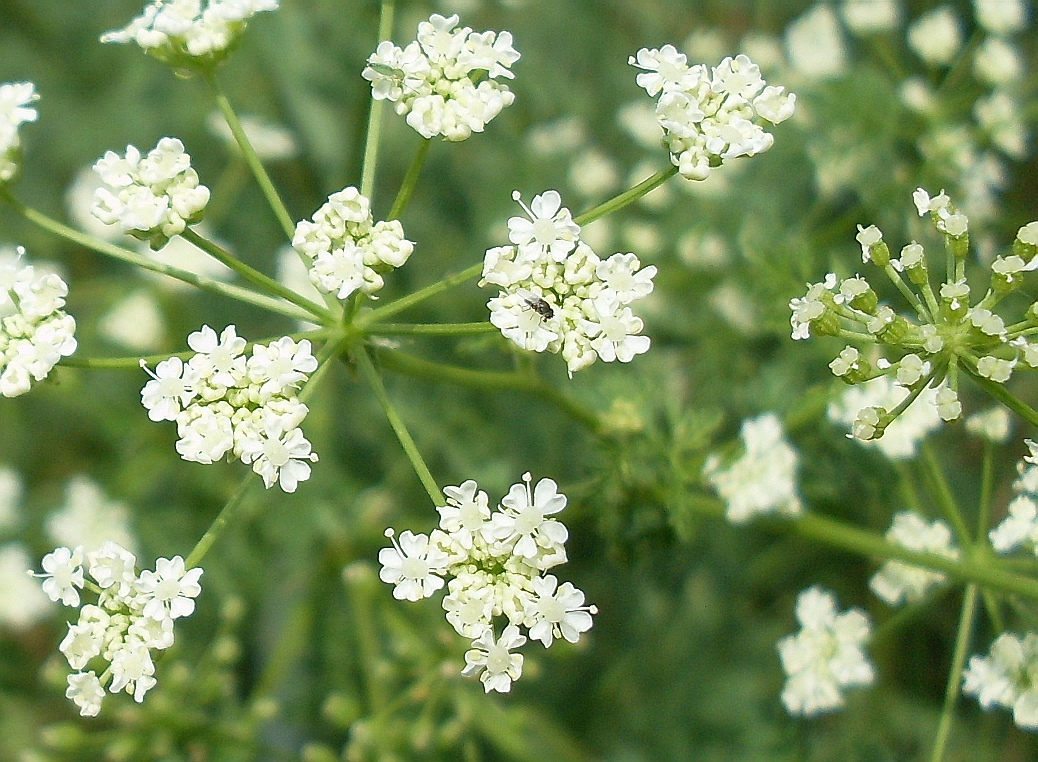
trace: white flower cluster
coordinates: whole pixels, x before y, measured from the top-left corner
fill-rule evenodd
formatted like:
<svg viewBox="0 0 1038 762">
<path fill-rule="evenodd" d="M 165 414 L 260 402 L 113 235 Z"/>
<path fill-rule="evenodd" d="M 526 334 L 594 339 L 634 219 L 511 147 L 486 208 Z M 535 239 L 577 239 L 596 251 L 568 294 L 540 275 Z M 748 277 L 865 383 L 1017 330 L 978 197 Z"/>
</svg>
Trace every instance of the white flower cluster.
<svg viewBox="0 0 1038 762">
<path fill-rule="evenodd" d="M 659 49 L 642 49 L 629 59 L 629 64 L 641 70 L 635 81 L 652 97 L 659 96 L 656 107 L 657 119 L 664 131 L 663 142 L 680 174 L 690 180 L 702 180 L 726 160 L 760 153 L 771 147 L 775 138 L 758 123 L 763 120 L 776 124 L 790 117 L 794 111 L 795 95 L 781 87 L 766 85 L 758 67 L 746 56 L 726 57 L 715 67 L 698 64 L 690 66 L 686 56 L 668 44 Z"/>
<path fill-rule="evenodd" d="M 280 0 L 153 0 L 126 28 L 106 32 L 101 38 L 102 43 L 135 43 L 148 53 L 173 66 L 188 67 L 202 63 L 214 64 L 228 54 L 233 44 L 243 32 L 247 22 L 255 13 L 277 10 Z"/>
<path fill-rule="evenodd" d="M 299 482 L 309 479 L 311 464 L 319 459 L 299 428 L 309 410 L 297 397 L 299 387 L 318 366 L 309 342 L 284 337 L 266 345 L 253 345 L 251 356 L 245 357 L 246 341 L 237 336 L 235 326 L 229 325 L 218 335 L 208 325 L 188 337 L 188 345 L 197 353 L 186 363 L 177 356 L 158 363 L 154 373 L 142 365 L 152 378 L 141 390 L 142 402 L 152 421 L 177 421 L 179 440 L 175 448 L 184 460 L 210 464 L 230 453 L 261 475 L 268 489 L 276 483 L 286 492 L 294 492 Z"/>
<path fill-rule="evenodd" d="M 946 576 L 942 573 L 929 570 L 900 561 L 891 560 L 886 562 L 870 580 L 869 585 L 872 591 L 887 604 L 893 606 L 903 603 L 912 603 L 921 600 L 928 592 L 946 581 Z M 891 526 L 885 535 L 887 540 L 915 551 L 925 552 L 950 558 L 958 558 L 961 552 L 952 545 L 952 533 L 947 524 L 939 519 L 929 523 L 920 515 L 911 511 L 904 511 L 895 515 Z"/>
<path fill-rule="evenodd" d="M 445 487 L 446 505 L 438 508 L 440 525 L 428 535 L 402 532 L 397 542 L 391 529 L 386 532 L 394 545 L 379 552 L 380 579 L 395 586 L 393 593 L 397 599 L 418 601 L 447 586 L 443 604 L 447 620 L 461 636 L 473 640 L 462 675 L 479 675 L 486 691 L 508 692 L 521 673 L 524 656 L 510 652 L 527 642 L 519 628 L 527 628 L 529 638 L 550 647 L 556 637 L 575 643 L 591 627 L 595 606 L 586 606 L 583 592 L 545 572 L 567 560 L 564 545 L 569 532 L 554 516 L 565 508 L 567 500 L 552 479 L 542 479 L 531 489 L 531 474 L 525 474 L 522 483 L 514 484 L 493 513 L 486 495 L 472 479 L 456 487 Z M 495 620 L 506 622 L 499 636 L 495 636 Z"/>
<path fill-rule="evenodd" d="M 201 184 L 181 141 L 177 138 L 165 137 L 145 156 L 133 145 L 127 146 L 125 155 L 121 156 L 110 150 L 92 167 L 104 184 L 96 189 L 92 214 L 105 225 L 118 225 L 122 231 L 139 239 L 148 241 L 152 249 L 159 250 L 173 237 L 183 232 L 187 226 L 201 221 L 210 193 L 207 187 Z"/>
<path fill-rule="evenodd" d="M 617 253 L 602 261 L 580 237 L 580 228 L 564 206 L 557 191 L 549 190 L 535 197 L 527 209 L 517 190 L 512 197 L 522 205 L 527 217 L 512 217 L 508 221 L 510 245 L 487 250 L 480 285 L 494 284 L 503 290 L 488 302 L 491 322 L 509 339 L 525 350 L 563 354 L 570 374 L 598 360 L 628 362 L 649 349 L 650 338 L 640 335 L 643 324 L 627 305 L 651 293 L 656 266 L 642 267 L 634 253 Z"/>
<path fill-rule="evenodd" d="M 514 101 L 514 95 L 499 78 L 514 78 L 509 68 L 521 56 L 512 46 L 512 35 L 508 32 L 475 32 L 468 27 L 457 27 L 459 16 L 434 15 L 418 25 L 417 39 L 401 49 L 389 41 L 381 41 L 361 75 L 372 83 L 372 94 L 375 99 L 393 101 L 398 114 L 405 115 L 408 124 L 426 139 L 441 135 L 452 142 L 466 139 L 474 132 L 482 132 L 488 122 Z"/>
<path fill-rule="evenodd" d="M 385 285 L 382 274 L 405 263 L 413 251 L 414 243 L 404 238 L 401 223 L 396 220 L 374 222 L 370 209 L 370 201 L 352 186 L 332 194 L 311 218 L 297 223 L 292 246 L 312 262 L 309 272 L 310 280 L 320 292 L 345 300 L 358 290 L 371 296 Z"/>
<path fill-rule="evenodd" d="M 26 393 L 30 388 L 32 382 L 44 379 L 61 357 L 71 355 L 78 345 L 74 336 L 76 321 L 62 310 L 68 290 L 66 283 L 56 274 L 40 272 L 31 265 L 20 266 L 17 261 L 11 263 L 0 263 L 0 396 L 13 397 Z M 24 255 L 24 249 L 18 248 L 19 256 Z"/>
<path fill-rule="evenodd" d="M 1034 679 L 1038 672 L 1038 634 L 1030 631 L 1023 637 L 1005 631 L 992 644 L 987 657 L 972 655 L 963 674 L 963 694 L 975 696 L 984 709 L 1000 706 L 1012 711 L 1015 723 L 1021 728 L 1038 731 L 1038 680 Z"/>
<path fill-rule="evenodd" d="M 870 685 L 874 679 L 874 668 L 863 649 L 871 634 L 871 624 L 866 614 L 855 608 L 839 614 L 834 595 L 816 586 L 803 591 L 797 598 L 796 616 L 802 627 L 799 632 L 781 639 L 777 646 L 787 680 L 780 698 L 791 715 L 811 716 L 841 708 L 845 702 L 842 690 L 850 687 Z"/>
<path fill-rule="evenodd" d="M 37 121 L 38 113 L 30 104 L 39 99 L 34 84 L 30 82 L 0 84 L 0 186 L 11 182 L 17 175 L 20 165 L 21 144 L 19 134 L 20 124 Z"/>
<path fill-rule="evenodd" d="M 1005 554 L 1021 547 L 1038 555 L 1038 443 L 1031 440 L 1024 440 L 1030 451 L 1017 466 L 1019 476 L 1013 483 L 1014 497 L 1008 505 L 1008 514 L 999 525 L 990 531 L 988 536 L 992 546 L 997 553 Z"/>
<path fill-rule="evenodd" d="M 775 414 L 769 413 L 743 422 L 740 430 L 743 452 L 736 460 L 726 463 L 716 452 L 707 458 L 703 470 L 705 478 L 727 504 L 726 519 L 734 524 L 744 523 L 761 514 L 799 515 L 803 509 L 797 490 L 796 473 L 798 462 L 797 451 L 785 440 L 782 423 Z"/>
<path fill-rule="evenodd" d="M 165 650 L 174 644 L 174 620 L 191 614 L 201 590 L 199 583 L 203 570 L 199 567 L 187 570 L 182 556 L 157 560 L 155 571 L 136 572 L 136 557 L 117 543 L 108 541 L 98 550 L 84 554 L 82 546 L 71 549 L 61 546 L 42 559 L 42 587 L 50 599 L 71 607 L 80 607 L 80 590 L 99 589 L 97 603 L 82 605 L 77 623 L 69 625 L 68 633 L 59 646 L 75 673 L 69 675 L 66 696 L 78 706 L 83 716 L 96 716 L 100 711 L 106 688 L 112 694 L 126 691 L 139 703 L 156 682 L 152 650 Z M 107 663 L 99 676 L 95 669 L 85 670 L 91 663 L 99 660 Z"/>
</svg>

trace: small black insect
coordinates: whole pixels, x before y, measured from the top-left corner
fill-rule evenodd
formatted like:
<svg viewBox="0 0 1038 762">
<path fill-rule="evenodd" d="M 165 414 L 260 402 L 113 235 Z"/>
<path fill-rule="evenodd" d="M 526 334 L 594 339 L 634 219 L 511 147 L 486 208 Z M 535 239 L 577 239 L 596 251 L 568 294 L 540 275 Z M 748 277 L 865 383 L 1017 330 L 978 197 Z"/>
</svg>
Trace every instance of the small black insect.
<svg viewBox="0 0 1038 762">
<path fill-rule="evenodd" d="M 524 291 L 519 294 L 524 300 L 527 306 L 545 319 L 550 319 L 554 317 L 554 308 L 543 298 L 529 291 Z"/>
</svg>

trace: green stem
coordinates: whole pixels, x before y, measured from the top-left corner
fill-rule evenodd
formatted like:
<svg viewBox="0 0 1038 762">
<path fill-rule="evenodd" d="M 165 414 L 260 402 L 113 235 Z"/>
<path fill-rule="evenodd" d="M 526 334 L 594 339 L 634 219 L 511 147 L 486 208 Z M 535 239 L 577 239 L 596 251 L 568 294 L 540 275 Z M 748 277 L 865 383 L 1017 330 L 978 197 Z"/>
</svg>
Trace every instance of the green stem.
<svg viewBox="0 0 1038 762">
<path fill-rule="evenodd" d="M 947 683 L 943 707 L 938 728 L 931 755 L 931 762 L 942 762 L 945 752 L 954 714 L 954 708 L 959 696 L 962 677 L 977 607 L 977 597 L 978 589 L 976 584 L 969 584 L 966 588 L 961 609 L 957 637 Z"/>
<path fill-rule="evenodd" d="M 251 290 L 161 263 L 132 251 L 101 240 L 65 225 L 32 208 L 25 205 L 6 192 L 0 192 L 0 196 L 18 213 L 32 223 L 52 233 L 98 253 L 143 269 L 171 277 L 206 291 L 228 297 L 279 314 L 298 320 L 310 320 L 312 315 L 296 306 Z"/>
<path fill-rule="evenodd" d="M 373 310 L 359 317 L 355 323 L 358 330 L 364 331 L 379 321 L 404 311 L 455 286 L 476 278 L 482 273 L 483 263 L 481 262 L 462 271 L 416 291 L 395 301 Z"/>
<path fill-rule="evenodd" d="M 929 443 L 924 441 L 921 445 L 922 461 L 928 472 L 933 486 L 936 499 L 945 517 L 953 526 L 962 546 L 968 548 L 972 545 L 973 534 L 969 529 L 956 502 L 939 461 Z"/>
<path fill-rule="evenodd" d="M 1008 570 L 988 557 L 978 559 L 966 556 L 957 559 L 908 549 L 902 545 L 888 541 L 881 535 L 813 513 L 806 513 L 796 517 L 786 519 L 763 517 L 755 521 L 751 526 L 772 533 L 802 537 L 867 558 L 882 560 L 898 560 L 909 564 L 944 573 L 955 579 L 1021 595 L 1033 599 L 1038 599 L 1038 580 L 1029 574 L 1018 574 Z M 708 517 L 724 520 L 726 506 L 716 498 L 698 495 L 687 495 L 683 504 L 691 510 Z"/>
<path fill-rule="evenodd" d="M 201 236 L 193 228 L 186 228 L 181 235 L 186 240 L 264 290 L 300 307 L 326 323 L 338 323 L 338 317 L 327 309 L 313 302 L 272 278 L 246 264 L 215 243 Z"/>
<path fill-rule="evenodd" d="M 987 535 L 992 507 L 994 486 L 994 444 L 989 440 L 985 439 L 983 460 L 981 490 L 978 511 L 976 539 L 973 546 L 975 552 L 988 553 L 989 547 Z M 1005 629 L 1003 619 L 997 598 L 990 591 L 985 589 L 983 593 L 985 608 L 995 630 L 1000 632 Z"/>
<path fill-rule="evenodd" d="M 574 221 L 579 225 L 586 225 L 602 217 L 622 209 L 650 192 L 670 178 L 677 174 L 678 168 L 673 166 L 665 170 L 659 172 L 639 183 L 630 189 L 577 216 Z"/>
<path fill-rule="evenodd" d="M 964 364 L 963 369 L 977 385 L 1006 407 L 1016 413 L 1033 426 L 1038 426 L 1038 411 L 1036 411 L 1010 392 L 1001 384 L 992 381 L 979 375 L 974 368 Z"/>
<path fill-rule="evenodd" d="M 441 506 L 446 504 L 438 485 L 424 461 L 406 426 L 390 400 L 384 385 L 365 348 L 361 346 L 351 353 L 358 366 L 375 393 L 399 441 L 431 500 L 435 506 Z"/>
<path fill-rule="evenodd" d="M 385 106 L 384 101 L 372 99 L 370 103 L 363 154 L 360 191 L 362 195 L 370 199 L 373 195 L 379 147 L 379 139 L 381 135 L 381 125 Z M 379 42 L 389 39 L 392 34 L 393 22 L 395 11 L 395 0 L 383 0 L 381 4 L 379 27 L 376 35 Z"/>
<path fill-rule="evenodd" d="M 379 335 L 465 335 L 497 332 L 499 330 L 489 322 L 467 322 L 469 323 L 419 324 L 393 323 L 379 323 L 371 333 Z"/>
<path fill-rule="evenodd" d="M 246 134 L 236 113 L 220 87 L 213 72 L 208 70 L 203 76 L 213 93 L 215 100 L 243 154 L 245 160 L 253 174 L 288 240 L 294 238 L 295 224 L 279 195 L 270 177 Z"/>
<path fill-rule="evenodd" d="M 914 308 L 920 319 L 925 322 L 930 322 L 932 318 L 923 304 L 918 297 L 904 281 L 900 273 L 888 262 L 883 269 L 888 278 Z"/>
<path fill-rule="evenodd" d="M 393 205 L 386 220 L 397 220 L 402 214 L 413 193 L 418 181 L 432 142 L 430 139 L 423 139 L 409 167 Z"/>
<path fill-rule="evenodd" d="M 224 506 L 213 522 L 189 554 L 184 565 L 189 569 L 197 566 L 215 542 L 244 503 L 255 485 L 260 484 L 253 474 L 249 473 L 243 479 L 235 493 Z"/>
<path fill-rule="evenodd" d="M 437 363 L 392 350 L 379 350 L 380 363 L 388 369 L 423 379 L 497 391 L 521 391 L 541 398 L 555 405 L 595 435 L 605 437 L 605 427 L 594 412 L 574 402 L 537 377 L 530 377 L 511 372 L 500 372 L 475 370 Z"/>
</svg>

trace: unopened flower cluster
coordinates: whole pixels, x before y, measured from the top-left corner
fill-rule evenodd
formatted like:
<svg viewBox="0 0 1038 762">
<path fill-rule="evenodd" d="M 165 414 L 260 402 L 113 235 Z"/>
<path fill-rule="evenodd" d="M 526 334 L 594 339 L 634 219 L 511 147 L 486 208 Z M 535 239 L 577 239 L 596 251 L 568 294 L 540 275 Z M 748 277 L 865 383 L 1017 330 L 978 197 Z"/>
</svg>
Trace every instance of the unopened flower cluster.
<svg viewBox="0 0 1038 762">
<path fill-rule="evenodd" d="M 786 441 L 782 425 L 777 416 L 769 413 L 743 422 L 739 433 L 743 450 L 737 459 L 726 462 L 718 453 L 710 454 L 704 465 L 703 472 L 707 481 L 725 502 L 727 520 L 735 524 L 745 523 L 755 516 L 765 514 L 798 515 L 804 510 L 798 494 L 796 474 L 799 460 L 796 450 Z"/>
<path fill-rule="evenodd" d="M 309 279 L 319 291 L 344 300 L 357 291 L 372 295 L 384 286 L 383 273 L 403 265 L 413 252 L 414 243 L 404 238 L 401 223 L 396 220 L 374 222 L 369 200 L 354 187 L 348 187 L 329 196 L 328 201 L 317 210 L 312 219 L 298 222 L 292 244 L 294 248 L 310 260 Z"/>
<path fill-rule="evenodd" d="M 175 356 L 159 363 L 141 392 L 142 402 L 152 421 L 176 421 L 180 438 L 175 448 L 184 460 L 210 464 L 229 454 L 248 464 L 262 477 L 267 488 L 277 484 L 286 492 L 294 492 L 299 482 L 309 479 L 312 463 L 318 459 L 300 427 L 309 409 L 296 397 L 300 386 L 318 366 L 308 339 L 297 342 L 287 336 L 265 345 L 255 344 L 247 358 L 245 340 L 237 336 L 235 325 L 227 326 L 219 335 L 208 325 L 188 337 L 188 345 L 197 353 L 186 362 Z"/>
<path fill-rule="evenodd" d="M 497 78 L 513 79 L 510 67 L 521 56 L 512 46 L 512 35 L 508 32 L 475 32 L 468 27 L 458 27 L 459 17 L 434 15 L 418 25 L 417 40 L 400 49 L 390 41 L 381 41 L 361 75 L 371 82 L 373 99 L 392 101 L 398 114 L 405 115 L 408 124 L 426 139 L 440 135 L 451 141 L 465 140 L 474 132 L 482 132 L 488 122 L 514 101 L 514 94 Z"/>
<path fill-rule="evenodd" d="M 893 606 L 903 603 L 912 603 L 923 599 L 926 594 L 946 581 L 945 574 L 895 560 L 888 560 L 869 581 L 870 589 L 887 604 Z M 885 535 L 887 540 L 915 551 L 925 552 L 950 558 L 959 558 L 959 550 L 953 546 L 951 530 L 946 523 L 938 519 L 931 522 L 913 511 L 904 511 L 895 515 L 891 526 Z"/>
<path fill-rule="evenodd" d="M 973 300 L 965 274 L 965 260 L 969 252 L 968 222 L 943 192 L 932 198 L 923 188 L 912 194 L 919 216 L 928 216 L 944 240 L 949 268 L 935 292 L 922 244 L 911 242 L 894 258 L 877 227 L 859 228 L 858 238 L 864 262 L 879 266 L 913 307 L 915 317 L 906 317 L 880 301 L 867 279 L 857 276 L 841 280 L 832 274 L 810 287 L 804 296 L 790 301 L 793 339 L 805 339 L 813 334 L 840 336 L 886 348 L 894 357 L 870 361 L 868 352 L 849 345 L 829 364 L 835 376 L 853 385 L 884 375 L 908 391 L 895 407 L 871 406 L 861 408 L 851 429 L 854 436 L 863 440 L 875 439 L 929 387 L 936 390 L 932 401 L 943 421 L 957 420 L 963 410 L 956 391 L 960 371 L 983 381 L 1006 383 L 1017 366 L 1038 367 L 1038 343 L 1029 342 L 1027 336 L 1038 323 L 1038 316 L 1033 305 L 1019 322 L 1009 324 L 993 310 L 1006 296 L 1020 288 L 1026 272 L 1038 268 L 1038 221 L 1020 228 L 1009 252 L 993 259 L 988 290 L 979 300 Z"/>
<path fill-rule="evenodd" d="M 0 263 L 0 396 L 13 397 L 26 393 L 33 382 L 44 379 L 61 357 L 71 355 L 76 349 L 75 320 L 63 311 L 68 290 L 67 285 L 57 274 L 42 272 L 30 265 L 20 265 L 17 261 L 9 263 Z"/>
<path fill-rule="evenodd" d="M 0 187 L 10 182 L 16 177 L 20 166 L 21 148 L 19 129 L 21 124 L 36 121 L 39 113 L 30 105 L 38 99 L 34 84 L 30 82 L 0 84 Z"/>
<path fill-rule="evenodd" d="M 650 339 L 640 334 L 644 325 L 628 305 L 652 292 L 655 266 L 642 267 L 634 253 L 617 253 L 602 261 L 580 237 L 580 230 L 557 192 L 551 189 L 535 197 L 529 208 L 523 205 L 527 217 L 512 217 L 508 222 L 510 245 L 487 250 L 480 285 L 494 284 L 503 290 L 486 304 L 491 312 L 490 322 L 522 349 L 563 354 L 570 374 L 598 360 L 628 362 L 649 349 Z M 518 191 L 512 196 L 522 204 Z"/>
<path fill-rule="evenodd" d="M 992 546 L 997 553 L 1004 554 L 1009 553 L 1019 548 L 1038 554 L 1038 444 L 1030 440 L 1024 440 L 1030 451 L 1017 465 L 1018 477 L 1013 484 L 1014 497 L 1008 505 L 1008 514 L 988 535 Z"/>
<path fill-rule="evenodd" d="M 726 57 L 715 68 L 701 64 L 689 65 L 686 56 L 669 44 L 659 49 L 642 49 L 629 59 L 629 64 L 641 70 L 635 81 L 652 97 L 659 96 L 656 107 L 656 117 L 664 132 L 663 142 L 680 174 L 690 180 L 702 180 L 726 160 L 758 154 L 770 148 L 775 138 L 760 125 L 761 120 L 776 124 L 790 117 L 794 110 L 795 96 L 782 87 L 767 85 L 760 73 L 759 67 L 746 56 Z"/>
<path fill-rule="evenodd" d="M 80 607 L 83 588 L 98 590 L 97 603 L 81 605 L 78 622 L 69 625 L 68 633 L 59 646 L 74 673 L 69 675 L 66 696 L 78 706 L 83 716 L 96 716 L 100 711 L 106 690 L 113 694 L 125 691 L 139 703 L 156 682 L 152 650 L 165 650 L 174 643 L 174 621 L 193 612 L 196 598 L 201 592 L 199 581 L 203 571 L 200 567 L 187 570 L 182 556 L 157 560 L 155 571 L 137 571 L 135 556 L 117 543 L 108 541 L 99 550 L 84 553 L 83 546 L 58 548 L 43 558 L 41 579 L 44 592 L 53 600 L 71 607 Z"/>
<path fill-rule="evenodd" d="M 856 608 L 840 613 L 833 594 L 816 586 L 803 591 L 797 598 L 796 616 L 802 627 L 800 631 L 779 641 L 777 647 L 787 680 L 780 698 L 791 715 L 812 716 L 841 708 L 845 704 L 844 692 L 846 688 L 871 685 L 875 677 L 874 668 L 863 649 L 871 634 L 871 624 L 866 614 Z"/>
<path fill-rule="evenodd" d="M 124 155 L 109 151 L 95 163 L 94 170 L 104 184 L 96 190 L 92 213 L 105 225 L 118 225 L 122 231 L 139 239 L 148 241 L 152 249 L 159 250 L 172 238 L 202 219 L 210 194 L 209 189 L 201 184 L 181 141 L 176 138 L 167 137 L 161 139 L 155 148 L 144 155 L 134 146 L 128 146 Z"/>
<path fill-rule="evenodd" d="M 975 696 L 983 708 L 1003 707 L 1013 712 L 1014 721 L 1020 728 L 1038 731 L 1038 634 L 1029 631 L 1023 637 L 1006 631 L 994 640 L 987 656 L 971 656 L 967 667 L 963 674 L 963 694 Z"/>
<path fill-rule="evenodd" d="M 191 68 L 200 64 L 211 66 L 226 56 L 252 16 L 260 12 L 277 10 L 280 0 L 154 0 L 125 28 L 108 32 L 100 38 L 103 43 L 136 43 L 147 53 L 172 66 Z"/>
<path fill-rule="evenodd" d="M 508 692 L 522 671 L 523 655 L 513 652 L 531 638 L 549 648 L 557 637 L 574 643 L 591 627 L 595 606 L 585 606 L 584 594 L 568 582 L 559 583 L 556 577 L 545 572 L 566 561 L 564 545 L 569 533 L 556 516 L 568 503 L 552 479 L 542 479 L 531 489 L 531 474 L 525 474 L 522 482 L 512 486 L 496 511 L 491 511 L 487 494 L 472 480 L 444 489 L 447 505 L 436 508 L 440 515 L 439 527 L 427 535 L 404 531 L 397 541 L 392 530 L 386 530 L 394 545 L 379 552 L 380 579 L 395 586 L 393 593 L 397 599 L 417 601 L 447 587 L 443 603 L 447 620 L 461 636 L 474 641 L 465 656 L 464 676 L 479 675 L 486 691 Z"/>
</svg>

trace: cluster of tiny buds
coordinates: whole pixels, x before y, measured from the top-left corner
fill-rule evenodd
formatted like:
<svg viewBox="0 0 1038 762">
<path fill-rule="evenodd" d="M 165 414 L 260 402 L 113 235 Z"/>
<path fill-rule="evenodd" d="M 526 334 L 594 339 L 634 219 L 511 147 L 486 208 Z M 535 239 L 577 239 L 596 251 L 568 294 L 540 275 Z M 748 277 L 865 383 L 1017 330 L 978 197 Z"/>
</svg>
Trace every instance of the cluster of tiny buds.
<svg viewBox="0 0 1038 762">
<path fill-rule="evenodd" d="M 535 197 L 528 208 L 517 191 L 512 195 L 527 215 L 508 219 L 510 245 L 487 250 L 480 285 L 493 284 L 502 290 L 487 302 L 491 323 L 522 349 L 563 354 L 570 374 L 598 360 L 628 362 L 649 349 L 650 339 L 640 334 L 644 324 L 627 305 L 652 293 L 655 266 L 642 267 L 634 253 L 617 253 L 602 261 L 580 237 L 580 228 L 556 191 L 549 190 Z"/>
<path fill-rule="evenodd" d="M 857 343 L 874 345 L 873 352 L 847 345 L 829 366 L 835 375 L 848 384 L 858 384 L 886 374 L 909 392 L 894 409 L 871 407 L 860 410 L 852 435 L 865 441 L 877 438 L 927 388 L 937 389 L 933 401 L 945 422 L 959 418 L 963 410 L 956 391 L 959 371 L 986 382 L 1005 383 L 1018 366 L 1038 368 L 1038 344 L 1027 340 L 1038 324 L 1038 310 L 1033 304 L 1017 322 L 1009 323 L 994 310 L 1005 297 L 1021 287 L 1025 273 L 1038 268 L 1038 221 L 1020 228 L 1009 252 L 993 259 L 987 292 L 974 303 L 965 275 L 965 261 L 969 252 L 968 221 L 943 192 L 933 197 L 920 188 L 912 196 L 920 216 L 928 215 L 943 239 L 947 253 L 948 269 L 944 281 L 934 289 L 923 246 L 913 240 L 894 258 L 877 226 L 860 227 L 857 236 L 864 262 L 880 268 L 909 303 L 915 315 L 907 316 L 882 303 L 865 277 L 857 276 L 840 280 L 833 274 L 810 286 L 804 296 L 790 301 L 792 338 L 807 339 L 811 334 L 840 336 Z M 897 359 L 875 356 L 880 348 Z"/>
<path fill-rule="evenodd" d="M 397 538 L 392 528 L 385 531 L 393 545 L 379 552 L 380 578 L 393 586 L 396 599 L 416 601 L 431 596 L 446 585 L 448 591 L 442 602 L 447 620 L 461 636 L 472 640 L 462 675 L 479 675 L 486 691 L 507 692 L 522 672 L 523 655 L 511 652 L 524 644 L 528 637 L 548 647 L 559 637 L 574 644 L 591 626 L 596 607 L 585 605 L 584 593 L 546 571 L 566 561 L 564 544 L 569 534 L 563 524 L 554 517 L 566 507 L 567 500 L 552 479 L 542 479 L 533 487 L 528 472 L 522 482 L 512 486 L 496 511 L 491 511 L 487 494 L 473 480 L 445 488 L 446 504 L 437 508 L 440 515 L 439 527 L 427 535 L 405 531 Z"/>
<path fill-rule="evenodd" d="M 299 482 L 310 478 L 310 463 L 318 460 L 300 427 L 309 410 L 297 397 L 297 391 L 318 366 L 308 340 L 296 341 L 287 336 L 265 345 L 253 345 L 250 357 L 245 355 L 247 344 L 231 324 L 218 335 L 208 325 L 188 337 L 188 345 L 197 353 L 186 362 L 176 356 L 160 362 L 153 372 L 140 362 L 151 378 L 140 392 L 151 421 L 176 420 L 180 439 L 175 447 L 184 460 L 210 464 L 230 453 L 252 467 L 263 479 L 268 489 L 276 483 L 286 492 L 294 492 Z"/>
<path fill-rule="evenodd" d="M 766 84 L 757 65 L 746 56 L 727 57 L 714 67 L 698 64 L 690 66 L 685 55 L 678 52 L 672 44 L 658 49 L 642 49 L 629 59 L 629 64 L 641 70 L 635 81 L 652 97 L 659 96 L 656 108 L 657 119 L 664 132 L 663 142 L 680 174 L 689 180 L 702 180 L 725 161 L 743 156 L 753 156 L 770 148 L 775 138 L 759 125 L 761 120 L 776 124 L 790 117 L 795 108 L 795 96 L 782 88 Z"/>
<path fill-rule="evenodd" d="M 488 122 L 514 101 L 514 94 L 497 78 L 513 79 L 510 67 L 521 56 L 512 46 L 512 35 L 508 32 L 475 32 L 468 27 L 458 27 L 459 17 L 435 14 L 418 25 L 417 40 L 400 49 L 389 41 L 380 42 L 361 75 L 371 82 L 373 99 L 394 102 L 397 113 L 405 115 L 407 124 L 427 139 L 439 136 L 451 141 L 465 140 L 474 132 L 482 132 Z"/>
<path fill-rule="evenodd" d="M 174 621 L 194 612 L 196 598 L 201 592 L 199 581 L 203 571 L 200 567 L 187 569 L 183 558 L 157 559 L 155 571 L 137 572 L 135 556 L 117 543 L 108 540 L 99 550 L 84 554 L 82 547 L 60 547 L 45 556 L 41 563 L 43 573 L 31 575 L 41 578 L 44 591 L 52 601 L 79 608 L 83 589 L 97 594 L 97 603 L 82 605 L 77 623 L 69 625 L 68 633 L 58 647 L 76 673 L 69 675 L 66 696 L 76 704 L 83 716 L 96 716 L 100 711 L 106 688 L 112 695 L 125 691 L 139 703 L 156 682 L 152 650 L 167 650 L 174 642 Z M 99 675 L 95 669 L 85 670 L 92 663 L 105 663 Z"/>
</svg>

